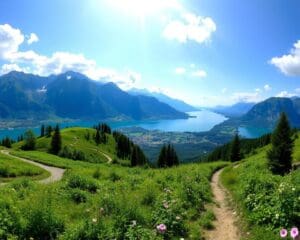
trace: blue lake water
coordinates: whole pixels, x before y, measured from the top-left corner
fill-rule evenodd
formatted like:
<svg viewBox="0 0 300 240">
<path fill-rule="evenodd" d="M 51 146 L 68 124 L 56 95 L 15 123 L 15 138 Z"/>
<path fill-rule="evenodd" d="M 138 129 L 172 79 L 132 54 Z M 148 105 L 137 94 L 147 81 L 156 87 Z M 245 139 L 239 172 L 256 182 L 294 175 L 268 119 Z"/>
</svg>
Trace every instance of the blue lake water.
<svg viewBox="0 0 300 240">
<path fill-rule="evenodd" d="M 137 126 L 135 127 L 141 127 L 148 130 L 172 131 L 177 132 L 201 132 L 209 130 L 216 125 L 228 119 L 222 115 L 206 110 L 201 111 L 193 112 L 189 112 L 188 114 L 195 117 L 187 119 L 166 120 L 146 121 L 132 121 L 110 122 L 106 122 L 114 129 Z M 5 138 L 3 137 L 8 136 L 15 139 L 26 131 L 26 130 L 31 129 L 38 135 L 40 134 L 40 125 L 35 127 L 27 128 L 1 129 L 0 130 L 0 139 Z M 100 122 L 98 121 L 76 121 L 70 122 L 60 123 L 60 127 L 63 128 L 75 126 L 86 127 L 91 127 Z"/>
<path fill-rule="evenodd" d="M 271 129 L 266 128 L 252 127 L 239 127 L 239 133 L 242 137 L 249 138 L 257 138 L 263 135 L 271 132 L 273 130 Z"/>
</svg>

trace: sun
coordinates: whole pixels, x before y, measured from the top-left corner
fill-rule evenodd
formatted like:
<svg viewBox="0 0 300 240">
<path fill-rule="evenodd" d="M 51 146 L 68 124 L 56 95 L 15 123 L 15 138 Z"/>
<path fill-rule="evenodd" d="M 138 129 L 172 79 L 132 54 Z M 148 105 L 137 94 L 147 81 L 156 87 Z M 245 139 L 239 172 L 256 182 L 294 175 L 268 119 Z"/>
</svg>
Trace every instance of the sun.
<svg viewBox="0 0 300 240">
<path fill-rule="evenodd" d="M 169 8 L 175 9 L 180 7 L 179 3 L 175 0 L 108 0 L 110 5 L 111 5 L 116 8 L 119 8 L 123 13 L 143 19 L 146 17 L 157 14 Z"/>
</svg>

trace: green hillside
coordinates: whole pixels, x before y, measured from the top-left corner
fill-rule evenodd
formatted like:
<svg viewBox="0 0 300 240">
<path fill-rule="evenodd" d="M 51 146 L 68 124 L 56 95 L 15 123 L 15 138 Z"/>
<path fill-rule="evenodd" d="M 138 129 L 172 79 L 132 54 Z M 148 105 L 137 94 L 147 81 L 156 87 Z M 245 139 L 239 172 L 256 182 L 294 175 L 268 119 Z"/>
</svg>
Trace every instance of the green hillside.
<svg viewBox="0 0 300 240">
<path fill-rule="evenodd" d="M 45 164 L 66 169 L 62 180 L 51 184 L 40 184 L 27 178 L 12 181 L 8 184 L 0 187 L 0 239 L 75 239 L 151 239 L 199 239 L 205 228 L 210 228 L 213 215 L 205 206 L 212 201 L 212 197 L 209 180 L 213 172 L 227 164 L 222 162 L 183 165 L 167 169 L 153 169 L 145 167 L 130 168 L 119 164 L 108 164 L 101 152 L 115 159 L 115 141 L 110 135 L 108 143 L 97 146 L 93 141 L 86 140 L 86 132 L 94 133 L 94 129 L 71 128 L 61 131 L 63 145 L 78 149 L 98 160 L 88 162 L 63 158 L 48 153 L 50 138 L 43 137 L 37 140 L 37 149 L 33 151 L 24 151 L 20 150 L 22 143 L 16 143 L 10 151 L 11 154 Z M 156 229 L 159 224 L 165 224 L 167 230 L 162 233 Z M 98 153 L 92 149 L 98 149 Z"/>
<path fill-rule="evenodd" d="M 97 145 L 92 137 L 96 134 L 96 129 L 86 128 L 82 128 L 76 127 L 78 128 L 68 128 L 61 130 L 62 142 L 62 149 L 65 145 L 72 151 L 76 150 L 81 151 L 85 154 L 86 161 L 95 163 L 108 162 L 109 158 L 113 159 L 116 153 L 115 146 L 115 141 L 111 134 L 107 134 L 108 142 L 105 144 L 101 144 Z M 48 152 L 50 147 L 51 137 L 43 137 L 37 139 L 36 148 L 37 151 Z M 13 146 L 14 149 L 20 149 L 24 142 L 19 142 L 15 144 Z M 89 137 L 87 140 L 87 135 Z"/>
<path fill-rule="evenodd" d="M 266 152 L 270 149 L 269 145 L 257 150 L 244 159 L 237 165 L 228 167 L 223 171 L 222 178 L 224 185 L 229 189 L 232 194 L 236 204 L 240 211 L 241 217 L 244 221 L 241 227 L 246 232 L 250 232 L 244 239 L 259 240 L 280 239 L 279 234 L 279 229 L 284 228 L 289 229 L 294 226 L 299 226 L 300 222 L 300 203 L 299 199 L 300 193 L 300 170 L 295 170 L 284 176 L 274 175 L 268 170 Z M 300 161 L 300 139 L 296 138 L 294 147 L 293 156 L 294 164 Z"/>
</svg>

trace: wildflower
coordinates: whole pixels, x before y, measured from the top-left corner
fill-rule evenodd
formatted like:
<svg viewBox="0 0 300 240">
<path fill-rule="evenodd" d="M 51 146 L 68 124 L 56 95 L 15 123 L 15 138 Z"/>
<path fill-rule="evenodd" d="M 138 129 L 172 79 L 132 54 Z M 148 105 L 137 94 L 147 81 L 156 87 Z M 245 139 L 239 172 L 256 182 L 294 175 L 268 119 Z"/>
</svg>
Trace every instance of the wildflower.
<svg viewBox="0 0 300 240">
<path fill-rule="evenodd" d="M 168 209 L 169 207 L 168 203 L 165 203 L 163 204 L 164 208 Z"/>
<path fill-rule="evenodd" d="M 156 225 L 158 226 L 156 227 L 158 232 L 162 234 L 164 234 L 166 232 L 167 228 L 165 224 L 158 224 L 160 225 Z"/>
<path fill-rule="evenodd" d="M 176 216 L 176 220 L 180 220 L 182 218 L 180 216 Z"/>
<path fill-rule="evenodd" d="M 135 220 L 133 220 L 131 226 L 133 227 L 137 225 L 137 221 Z"/>
<path fill-rule="evenodd" d="M 285 229 L 281 229 L 280 232 L 280 236 L 283 238 L 287 237 L 288 231 Z"/>
<path fill-rule="evenodd" d="M 290 232 L 291 237 L 294 239 L 298 236 L 299 236 L 299 232 L 297 227 L 293 227 Z"/>
<path fill-rule="evenodd" d="M 104 208 L 102 206 L 100 209 L 100 214 L 102 214 L 104 212 Z"/>
<path fill-rule="evenodd" d="M 93 223 L 96 223 L 97 221 L 96 217 L 95 219 L 94 217 L 92 220 Z"/>
</svg>

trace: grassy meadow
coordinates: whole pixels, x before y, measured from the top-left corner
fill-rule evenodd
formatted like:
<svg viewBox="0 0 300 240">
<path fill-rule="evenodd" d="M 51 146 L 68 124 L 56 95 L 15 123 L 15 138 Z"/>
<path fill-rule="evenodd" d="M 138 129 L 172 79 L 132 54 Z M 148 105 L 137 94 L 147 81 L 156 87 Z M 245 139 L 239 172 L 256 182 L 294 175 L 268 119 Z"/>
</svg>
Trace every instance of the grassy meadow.
<svg viewBox="0 0 300 240">
<path fill-rule="evenodd" d="M 98 239 L 200 239 L 204 229 L 209 228 L 214 217 L 211 211 L 206 209 L 205 205 L 213 201 L 209 182 L 213 172 L 227 164 L 222 162 L 182 165 L 168 169 L 156 169 L 145 167 L 130 168 L 121 163 L 125 160 L 119 160 L 109 164 L 103 157 L 102 152 L 116 159 L 114 140 L 110 135 L 108 143 L 97 146 L 92 139 L 86 139 L 86 133 L 94 130 L 71 128 L 62 131 L 63 145 L 81 149 L 86 155 L 91 154 L 91 158 L 84 161 L 78 161 L 59 157 L 46 153 L 51 139 L 45 137 L 37 140 L 37 151 L 20 151 L 20 142 L 13 146 L 12 154 L 53 166 L 67 169 L 62 180 L 53 184 L 43 185 L 30 180 L 29 178 L 13 180 L 7 185 L 0 188 L 0 221 L 0 239 L 60 239 L 65 240 Z M 163 223 L 167 228 L 164 233 L 159 232 L 156 227 Z"/>
<path fill-rule="evenodd" d="M 235 166 L 229 166 L 222 172 L 222 180 L 225 186 L 229 189 L 233 196 L 235 204 L 241 214 L 241 219 L 245 219 L 240 227 L 246 233 L 243 239 L 252 240 L 266 240 L 281 239 L 278 231 L 282 228 L 291 229 L 292 227 L 300 225 L 300 171 L 296 170 L 284 176 L 274 175 L 270 172 L 267 166 L 267 160 L 266 155 L 271 146 L 267 146 L 255 151 L 255 154 L 247 156 L 240 164 Z M 297 137 L 294 144 L 294 150 L 293 159 L 294 163 L 299 162 L 300 158 L 300 141 Z"/>
</svg>

